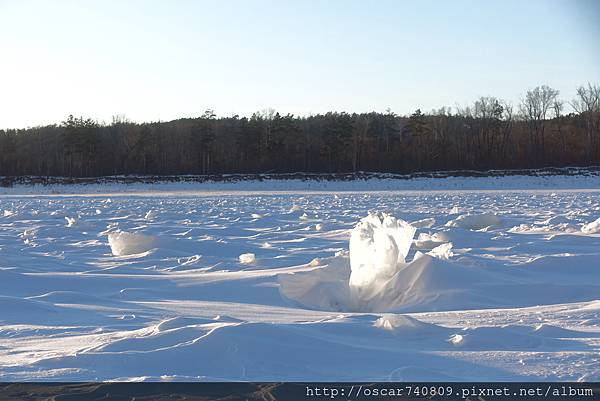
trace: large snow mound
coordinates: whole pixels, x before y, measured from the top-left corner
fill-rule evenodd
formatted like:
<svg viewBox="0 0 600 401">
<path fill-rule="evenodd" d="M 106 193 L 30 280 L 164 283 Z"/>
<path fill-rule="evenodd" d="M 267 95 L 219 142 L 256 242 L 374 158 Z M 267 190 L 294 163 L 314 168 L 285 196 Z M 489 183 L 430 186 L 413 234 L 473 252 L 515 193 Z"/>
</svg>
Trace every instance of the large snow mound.
<svg viewBox="0 0 600 401">
<path fill-rule="evenodd" d="M 145 252 L 155 248 L 158 244 L 157 237 L 137 233 L 121 232 L 108 233 L 108 242 L 111 248 L 112 254 L 115 256 L 123 256 L 137 254 Z"/>
<path fill-rule="evenodd" d="M 452 242 L 442 243 L 427 253 L 417 252 L 409 262 L 406 258 L 416 229 L 404 221 L 385 214 L 371 214 L 359 222 L 351 233 L 349 254 L 340 253 L 333 257 L 320 259 L 320 263 L 312 269 L 290 273 L 279 274 L 280 293 L 286 299 L 310 309 L 349 312 L 415 312 L 503 307 L 531 306 L 575 298 L 583 300 L 596 296 L 598 278 L 594 260 L 595 256 L 590 255 L 536 258 L 513 268 L 491 263 L 483 267 L 472 263 L 463 264 L 460 257 L 454 258 Z M 564 277 L 577 273 L 577 282 L 564 282 Z M 484 218 L 482 223 L 485 227 L 497 220 Z M 456 236 L 456 240 L 469 241 L 467 236 Z"/>
<path fill-rule="evenodd" d="M 327 265 L 311 271 L 293 274 L 279 275 L 280 291 L 284 297 L 293 300 L 313 309 L 345 311 L 384 311 L 395 310 L 410 304 L 418 305 L 444 297 L 437 291 L 467 278 L 460 275 L 446 277 L 453 268 L 442 268 L 441 274 L 427 273 L 431 269 L 437 269 L 437 264 L 451 257 L 451 244 L 446 244 L 430 255 L 417 254 L 411 263 L 406 262 L 416 228 L 405 221 L 384 213 L 370 213 L 367 217 L 363 218 L 352 231 L 349 244 L 350 251 L 348 256 L 341 254 L 328 260 Z"/>
</svg>

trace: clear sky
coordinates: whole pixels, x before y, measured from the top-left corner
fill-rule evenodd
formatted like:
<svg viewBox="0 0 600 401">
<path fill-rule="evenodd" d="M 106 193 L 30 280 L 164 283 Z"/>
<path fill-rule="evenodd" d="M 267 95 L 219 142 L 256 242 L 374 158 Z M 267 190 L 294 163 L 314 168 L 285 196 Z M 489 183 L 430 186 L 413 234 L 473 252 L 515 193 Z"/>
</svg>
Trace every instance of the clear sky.
<svg viewBox="0 0 600 401">
<path fill-rule="evenodd" d="M 91 0 L 61 1 L 0 0 L 0 128 L 14 128 L 61 122 L 70 113 L 109 122 L 112 115 L 123 114 L 137 122 L 198 116 L 209 107 L 220 116 L 249 114 L 269 107 L 281 112 L 304 115 L 335 110 L 352 112 L 392 110 L 399 114 L 472 102 L 479 96 L 492 95 L 518 103 L 525 90 L 545 83 L 559 90 L 564 101 L 572 99 L 576 87 L 589 81 L 600 83 L 600 1 L 592 0 L 457 0 L 447 1 L 355 0 L 265 0 L 163 1 Z"/>
</svg>

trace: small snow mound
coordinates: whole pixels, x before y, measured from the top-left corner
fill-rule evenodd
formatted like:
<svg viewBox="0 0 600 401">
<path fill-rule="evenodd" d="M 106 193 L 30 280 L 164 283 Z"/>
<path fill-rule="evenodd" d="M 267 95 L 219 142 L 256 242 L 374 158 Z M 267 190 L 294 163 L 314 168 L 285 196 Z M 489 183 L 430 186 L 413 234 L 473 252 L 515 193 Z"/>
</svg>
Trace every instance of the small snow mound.
<svg viewBox="0 0 600 401">
<path fill-rule="evenodd" d="M 108 233 L 108 242 L 111 248 L 112 254 L 115 256 L 123 256 L 137 254 L 145 252 L 155 248 L 158 242 L 156 237 L 137 233 L 119 232 Z"/>
<path fill-rule="evenodd" d="M 313 267 L 320 266 L 321 264 L 321 260 L 318 258 L 314 258 L 309 264 L 309 266 Z"/>
<path fill-rule="evenodd" d="M 66 219 L 67 223 L 66 227 L 72 227 L 77 223 L 77 219 L 76 218 L 72 218 L 67 216 L 65 216 L 65 221 Z"/>
<path fill-rule="evenodd" d="M 15 215 L 15 212 L 14 212 L 10 210 L 4 210 L 3 212 L 3 216 L 5 217 L 9 217 Z"/>
<path fill-rule="evenodd" d="M 594 221 L 589 223 L 582 226 L 581 230 L 583 233 L 590 234 L 600 232 L 600 218 L 599 218 Z"/>
<path fill-rule="evenodd" d="M 455 219 L 448 222 L 445 226 L 451 227 L 455 227 L 473 230 L 481 230 L 490 227 L 495 227 L 501 225 L 501 219 L 497 215 L 490 213 L 485 213 L 487 214 L 471 215 L 472 214 L 461 215 Z"/>
<path fill-rule="evenodd" d="M 462 345 L 464 342 L 464 336 L 463 336 L 459 334 L 453 334 L 447 341 L 456 346 Z"/>
<path fill-rule="evenodd" d="M 453 207 L 449 212 L 449 214 L 453 215 L 454 214 L 458 214 L 460 212 L 458 206 L 453 206 Z"/>
<path fill-rule="evenodd" d="M 256 262 L 255 254 L 251 253 L 245 253 L 240 255 L 239 254 L 239 259 L 240 263 L 245 264 L 251 264 Z"/>
<path fill-rule="evenodd" d="M 406 315 L 398 314 L 385 314 L 375 321 L 374 326 L 375 327 L 390 331 L 398 329 L 413 329 L 411 330 L 420 329 L 429 329 L 432 325 L 422 322 L 421 321 Z"/>
</svg>

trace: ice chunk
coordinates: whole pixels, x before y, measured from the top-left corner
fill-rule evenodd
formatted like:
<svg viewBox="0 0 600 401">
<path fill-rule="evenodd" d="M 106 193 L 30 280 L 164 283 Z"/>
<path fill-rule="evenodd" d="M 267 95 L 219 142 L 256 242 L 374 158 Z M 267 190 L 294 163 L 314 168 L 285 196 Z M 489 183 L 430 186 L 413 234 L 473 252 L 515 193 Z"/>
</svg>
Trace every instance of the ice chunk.
<svg viewBox="0 0 600 401">
<path fill-rule="evenodd" d="M 158 242 L 156 237 L 142 234 L 123 232 L 114 232 L 108 234 L 108 240 L 113 256 L 122 256 L 136 254 L 145 252 L 156 247 Z"/>
<path fill-rule="evenodd" d="M 72 218 L 67 216 L 65 216 L 65 220 L 67 221 L 67 227 L 72 227 L 77 223 L 77 219 L 76 218 Z"/>
<path fill-rule="evenodd" d="M 490 213 L 485 213 L 487 214 L 471 215 L 472 214 L 461 215 L 455 219 L 448 222 L 445 226 L 452 227 L 456 227 L 473 230 L 480 230 L 492 226 L 499 226 L 501 223 L 501 219 L 497 215 Z"/>
<path fill-rule="evenodd" d="M 309 264 L 309 266 L 313 267 L 320 266 L 321 264 L 321 260 L 318 258 L 314 258 Z"/>
<path fill-rule="evenodd" d="M 384 213 L 371 213 L 360 221 L 351 233 L 350 244 L 350 262 L 351 266 L 350 287 L 357 289 L 365 289 L 376 284 L 378 280 L 391 278 L 402 266 L 409 251 L 416 229 L 405 221 Z"/>
<path fill-rule="evenodd" d="M 449 242 L 450 243 L 445 243 L 436 247 L 429 252 L 427 253 L 430 255 L 439 258 L 443 260 L 447 260 L 454 255 L 452 251 L 451 250 L 453 246 L 453 244 Z"/>
<path fill-rule="evenodd" d="M 318 231 L 322 231 L 323 229 L 323 224 L 321 223 L 319 223 L 315 225 L 315 230 Z"/>
<path fill-rule="evenodd" d="M 448 241 L 448 236 L 442 232 L 432 234 L 424 233 L 420 233 L 417 239 L 414 244 L 417 249 L 432 249 L 438 246 L 443 243 Z"/>
<path fill-rule="evenodd" d="M 600 218 L 599 218 L 594 221 L 589 223 L 582 226 L 581 231 L 584 233 L 590 234 L 592 233 L 596 233 L 600 231 Z"/>
<path fill-rule="evenodd" d="M 447 341 L 456 346 L 462 345 L 464 342 L 464 336 L 463 336 L 459 334 L 453 334 Z"/>
<path fill-rule="evenodd" d="M 239 254 L 239 259 L 240 263 L 245 264 L 251 264 L 256 262 L 255 254 L 251 253 L 245 253 L 240 255 Z"/>
<path fill-rule="evenodd" d="M 423 219 L 411 222 L 411 225 L 417 228 L 430 228 L 436 223 L 435 218 L 427 218 Z"/>
</svg>

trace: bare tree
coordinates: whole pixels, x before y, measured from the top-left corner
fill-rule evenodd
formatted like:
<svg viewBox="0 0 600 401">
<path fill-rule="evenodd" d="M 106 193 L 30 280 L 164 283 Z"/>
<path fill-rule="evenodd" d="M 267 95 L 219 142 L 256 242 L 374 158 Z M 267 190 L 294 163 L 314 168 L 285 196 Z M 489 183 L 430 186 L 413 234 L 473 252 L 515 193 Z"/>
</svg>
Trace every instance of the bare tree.
<svg viewBox="0 0 600 401">
<path fill-rule="evenodd" d="M 490 96 L 481 97 L 474 103 L 473 110 L 473 115 L 477 124 L 476 134 L 478 143 L 479 154 L 488 162 L 492 162 L 493 155 L 496 145 L 497 134 L 499 130 L 501 120 L 504 110 L 502 103 L 499 99 Z"/>
<path fill-rule="evenodd" d="M 528 125 L 533 152 L 538 158 L 538 162 L 545 154 L 545 122 L 547 114 L 550 108 L 559 95 L 559 91 L 546 85 L 542 85 L 526 92 L 526 96 L 522 101 L 520 108 L 521 113 Z"/>
<path fill-rule="evenodd" d="M 583 117 L 588 141 L 588 157 L 590 162 L 599 155 L 600 145 L 599 131 L 600 127 L 600 86 L 596 84 L 593 85 L 588 83 L 587 87 L 581 85 L 577 90 L 577 97 L 571 103 L 572 108 Z"/>
<path fill-rule="evenodd" d="M 500 130 L 501 132 L 501 138 L 499 154 L 500 158 L 505 162 L 509 159 L 509 151 L 514 151 L 515 148 L 511 149 L 512 138 L 514 118 L 513 105 L 509 102 L 502 102 L 502 114 L 501 119 L 502 121 Z"/>
<path fill-rule="evenodd" d="M 552 109 L 554 113 L 554 117 L 556 125 L 556 130 L 560 139 L 561 145 L 561 160 L 564 160 L 567 152 L 566 138 L 565 131 L 563 128 L 563 117 L 562 112 L 564 108 L 564 102 L 559 100 L 555 100 L 552 105 Z"/>
</svg>

